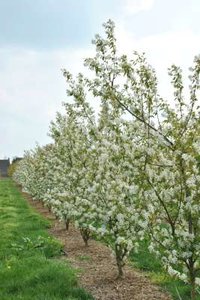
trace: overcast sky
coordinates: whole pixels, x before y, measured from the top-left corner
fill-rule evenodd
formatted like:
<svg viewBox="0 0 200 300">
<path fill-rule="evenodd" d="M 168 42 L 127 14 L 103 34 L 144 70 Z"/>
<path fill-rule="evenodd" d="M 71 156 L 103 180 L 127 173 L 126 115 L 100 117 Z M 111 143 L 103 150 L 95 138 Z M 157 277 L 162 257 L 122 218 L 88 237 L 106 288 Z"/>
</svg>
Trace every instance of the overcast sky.
<svg viewBox="0 0 200 300">
<path fill-rule="evenodd" d="M 187 78 L 187 70 L 192 64 L 194 56 L 200 53 L 200 0 L 194 0 L 58 0 L 0 0 L 0 158 L 22 156 L 25 150 L 33 148 L 37 142 L 42 145 L 50 141 L 47 134 L 50 121 L 54 119 L 56 111 L 60 111 L 62 102 L 67 100 L 65 83 L 60 69 L 64 67 L 75 73 L 83 70 L 82 63 L 83 59 L 90 56 L 92 49 L 91 40 L 96 33 L 103 33 L 102 24 L 110 18 L 115 21 L 117 38 L 120 51 L 129 53 L 133 50 L 138 50 L 146 53 L 148 60 L 157 71 L 160 82 L 160 88 L 164 96 L 168 96 L 169 79 L 167 75 L 167 68 L 173 63 L 181 65 Z"/>
</svg>

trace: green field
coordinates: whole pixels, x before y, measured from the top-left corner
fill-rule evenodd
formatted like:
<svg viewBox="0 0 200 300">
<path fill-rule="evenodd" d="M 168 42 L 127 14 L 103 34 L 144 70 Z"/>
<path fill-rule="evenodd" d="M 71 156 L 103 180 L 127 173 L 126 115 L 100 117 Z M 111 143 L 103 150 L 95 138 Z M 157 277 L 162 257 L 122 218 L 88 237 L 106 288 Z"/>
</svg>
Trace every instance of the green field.
<svg viewBox="0 0 200 300">
<path fill-rule="evenodd" d="M 89 294 L 82 289 L 78 287 L 75 271 L 68 266 L 66 261 L 58 259 L 62 253 L 62 245 L 56 240 L 49 235 L 47 230 L 51 223 L 38 214 L 31 208 L 13 183 L 10 179 L 0 180 L 0 300 L 16 300 L 20 299 L 29 300 L 58 300 L 93 299 Z"/>
</svg>

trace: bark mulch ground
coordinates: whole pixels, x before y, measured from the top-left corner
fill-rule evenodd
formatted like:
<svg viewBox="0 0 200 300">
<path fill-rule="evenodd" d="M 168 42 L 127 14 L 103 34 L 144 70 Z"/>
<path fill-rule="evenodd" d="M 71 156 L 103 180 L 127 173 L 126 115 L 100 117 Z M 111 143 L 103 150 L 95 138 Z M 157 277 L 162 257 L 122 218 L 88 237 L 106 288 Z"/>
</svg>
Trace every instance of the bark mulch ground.
<svg viewBox="0 0 200 300">
<path fill-rule="evenodd" d="M 149 279 L 141 272 L 128 266 L 125 267 L 125 275 L 123 279 L 117 279 L 117 270 L 114 258 L 112 257 L 111 252 L 107 247 L 99 242 L 93 240 L 89 241 L 89 246 L 85 247 L 79 231 L 70 224 L 69 230 L 67 232 L 63 223 L 56 220 L 52 213 L 49 212 L 47 208 L 43 207 L 41 202 L 32 200 L 29 195 L 23 193 L 26 198 L 33 207 L 41 214 L 52 221 L 52 226 L 50 230 L 50 233 L 60 240 L 64 245 L 64 249 L 68 256 L 63 256 L 62 259 L 67 259 L 73 268 L 77 269 L 78 272 L 79 284 L 93 295 L 96 300 L 170 300 L 172 299 L 168 294 L 164 292 L 157 286 L 151 283 Z"/>
</svg>

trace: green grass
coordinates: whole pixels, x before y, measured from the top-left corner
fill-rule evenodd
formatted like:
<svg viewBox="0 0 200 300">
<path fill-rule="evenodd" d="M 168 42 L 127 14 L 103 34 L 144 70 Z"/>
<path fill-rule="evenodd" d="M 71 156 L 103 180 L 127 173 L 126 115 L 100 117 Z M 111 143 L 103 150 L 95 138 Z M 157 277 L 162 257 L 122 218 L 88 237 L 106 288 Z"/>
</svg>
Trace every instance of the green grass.
<svg viewBox="0 0 200 300">
<path fill-rule="evenodd" d="M 70 268 L 65 260 L 60 260 L 59 257 L 61 255 L 63 246 L 55 239 L 49 236 L 47 230 L 50 226 L 50 222 L 38 214 L 31 208 L 13 183 L 10 179 L 0 180 L 0 299 L 3 300 L 64 300 L 76 300 L 74 299 L 86 300 L 93 299 L 89 294 L 82 289 L 78 287 L 75 271 Z"/>
<path fill-rule="evenodd" d="M 156 284 L 160 285 L 162 289 L 172 295 L 173 299 L 180 300 L 180 299 L 185 300 L 189 300 L 190 298 L 190 290 L 188 286 L 181 281 L 173 278 L 168 275 L 162 267 L 162 266 L 159 260 L 153 254 L 149 252 L 148 247 L 148 239 L 144 240 L 139 243 L 139 251 L 135 254 L 133 250 L 131 254 L 130 255 L 130 259 L 131 265 L 132 265 L 137 268 L 143 270 L 150 279 L 150 280 Z M 200 300 L 200 295 L 198 298 L 198 295 L 196 300 Z"/>
</svg>

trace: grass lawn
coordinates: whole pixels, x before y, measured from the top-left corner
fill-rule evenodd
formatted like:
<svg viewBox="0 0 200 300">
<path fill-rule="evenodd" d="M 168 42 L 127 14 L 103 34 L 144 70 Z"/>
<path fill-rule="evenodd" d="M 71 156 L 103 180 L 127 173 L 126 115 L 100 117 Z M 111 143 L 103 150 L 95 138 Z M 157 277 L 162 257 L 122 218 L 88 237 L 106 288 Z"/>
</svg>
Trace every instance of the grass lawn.
<svg viewBox="0 0 200 300">
<path fill-rule="evenodd" d="M 65 260 L 59 260 L 62 250 L 62 245 L 48 234 L 47 230 L 51 223 L 38 214 L 31 208 L 13 183 L 11 179 L 0 180 L 0 300 L 16 300 L 20 299 L 29 300 L 58 300 L 93 299 L 89 294 L 82 289 L 78 287 L 76 277 L 75 271 L 70 268 Z"/>
</svg>

